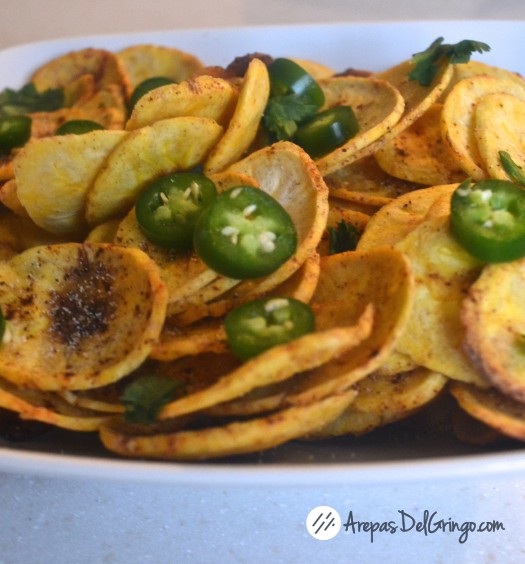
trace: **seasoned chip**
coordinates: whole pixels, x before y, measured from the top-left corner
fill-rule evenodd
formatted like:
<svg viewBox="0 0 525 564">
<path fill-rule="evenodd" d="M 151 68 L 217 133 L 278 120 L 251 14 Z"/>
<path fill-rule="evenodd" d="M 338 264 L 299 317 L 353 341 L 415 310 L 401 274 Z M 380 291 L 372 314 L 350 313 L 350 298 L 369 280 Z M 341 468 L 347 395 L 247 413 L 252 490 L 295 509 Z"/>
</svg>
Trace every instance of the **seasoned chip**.
<svg viewBox="0 0 525 564">
<path fill-rule="evenodd" d="M 173 47 L 147 44 L 136 44 L 128 47 L 118 52 L 118 55 L 123 62 L 131 82 L 135 86 L 147 79 L 160 76 L 169 78 L 176 82 L 181 82 L 187 79 L 192 75 L 203 67 L 202 63 L 196 56 Z"/>
<path fill-rule="evenodd" d="M 18 387 L 0 377 L 0 407 L 18 413 L 22 419 L 34 420 L 50 424 L 58 427 L 75 431 L 91 432 L 98 430 L 102 424 L 112 413 L 102 413 L 84 408 L 73 406 L 53 392 L 44 392 Z"/>
<path fill-rule="evenodd" d="M 443 142 L 441 131 L 441 121 L 442 104 L 434 104 L 412 124 L 392 139 L 386 142 L 382 148 L 375 153 L 375 157 L 381 168 L 390 175 L 406 181 L 429 186 L 459 182 L 466 178 L 466 174 L 459 166 L 448 145 Z"/>
<path fill-rule="evenodd" d="M 356 384 L 354 388 L 357 393 L 356 399 L 352 403 L 338 418 L 309 436 L 316 439 L 347 434 L 359 435 L 407 417 L 436 398 L 440 394 L 448 380 L 442 375 L 423 368 L 416 369 L 389 377 L 372 374 Z"/>
<path fill-rule="evenodd" d="M 447 194 L 451 195 L 458 184 L 440 185 L 413 191 L 397 198 L 376 212 L 367 224 L 366 228 L 358 243 L 358 250 L 364 250 L 386 245 L 392 246 L 399 241 L 422 222 L 431 206 L 441 197 Z"/>
<path fill-rule="evenodd" d="M 212 119 L 193 117 L 178 117 L 157 122 L 129 133 L 111 153 L 98 171 L 86 197 L 86 207 L 85 214 L 88 224 L 95 225 L 124 214 L 132 207 L 139 193 L 146 184 L 160 176 L 180 170 L 188 170 L 202 162 L 211 148 L 218 141 L 223 129 Z"/>
<path fill-rule="evenodd" d="M 360 202 L 380 207 L 387 204 L 393 199 L 422 186 L 396 178 L 383 170 L 378 164 L 373 155 L 358 160 L 325 177 L 331 196 L 341 199 Z"/>
<path fill-rule="evenodd" d="M 22 205 L 18 197 L 18 193 L 15 179 L 12 179 L 0 185 L 0 201 L 5 207 L 9 209 L 14 213 L 22 217 L 29 217 L 26 209 Z"/>
<path fill-rule="evenodd" d="M 398 90 L 386 81 L 373 78 L 346 76 L 327 79 L 319 82 L 325 95 L 325 106 L 329 108 L 334 106 L 347 105 L 352 107 L 359 125 L 359 132 L 343 145 L 316 161 L 320 171 L 324 175 L 331 173 L 347 165 L 356 160 L 355 155 L 364 148 L 370 146 L 394 126 L 398 121 L 403 113 L 404 101 Z"/>
<path fill-rule="evenodd" d="M 214 120 L 222 125 L 226 125 L 235 107 L 237 100 L 237 91 L 227 80 L 204 75 L 176 84 L 171 84 L 154 89 L 142 97 L 136 104 L 126 125 L 127 130 L 132 130 L 152 124 L 158 121 L 175 117 L 187 116 L 202 117 Z"/>
<path fill-rule="evenodd" d="M 128 428 L 117 420 L 110 421 L 100 427 L 100 436 L 103 444 L 110 450 L 126 456 L 176 460 L 200 460 L 250 452 L 256 452 L 273 447 L 312 431 L 328 423 L 337 416 L 348 406 L 355 396 L 354 390 L 343 394 L 331 396 L 313 404 L 285 409 L 273 413 L 264 417 L 201 429 L 186 429 L 170 432 L 169 428 L 156 434 L 139 434 Z"/>
<path fill-rule="evenodd" d="M 132 87 L 122 61 L 117 55 L 107 50 L 90 48 L 86 48 L 61 55 L 42 66 L 32 75 L 31 80 L 39 91 L 43 91 L 47 89 L 64 87 L 88 73 L 94 76 L 95 86 L 97 90 L 111 84 L 117 84 L 126 96 L 130 96 Z"/>
<path fill-rule="evenodd" d="M 35 223 L 49 232 L 59 234 L 78 234 L 83 232 L 85 228 L 84 212 L 86 195 L 105 159 L 128 134 L 122 131 L 107 131 L 101 130 L 79 135 L 72 135 L 44 138 L 29 143 L 15 158 L 14 166 L 18 197 L 21 203 Z"/>
<path fill-rule="evenodd" d="M 234 113 L 222 137 L 211 151 L 204 165 L 205 174 L 210 174 L 221 171 L 241 158 L 253 142 L 257 134 L 262 116 L 269 97 L 270 87 L 269 75 L 266 65 L 258 59 L 252 59 L 245 74 Z"/>
<path fill-rule="evenodd" d="M 462 305 L 461 315 L 465 330 L 465 347 L 469 356 L 493 385 L 504 393 L 525 404 L 525 301 L 522 290 L 525 279 L 525 259 L 515 261 L 485 266 L 480 276 L 470 287 Z"/>
<path fill-rule="evenodd" d="M 455 383 L 451 387 L 450 391 L 460 405 L 468 414 L 505 435 L 524 441 L 525 437 L 525 405 L 509 397 L 494 389 L 481 390 L 475 386 Z"/>
<path fill-rule="evenodd" d="M 348 388 L 378 368 L 391 353 L 405 326 L 411 311 L 413 286 L 412 274 L 408 263 L 401 253 L 387 247 L 368 251 L 342 253 L 322 258 L 319 282 L 311 303 L 318 315 L 318 326 L 322 325 L 322 318 L 328 318 L 332 324 L 339 324 L 359 318 L 366 304 L 371 304 L 374 312 L 374 325 L 368 338 L 358 347 L 341 356 L 337 361 L 327 363 L 312 373 L 300 378 L 286 399 L 293 404 L 307 403 Z"/>
<path fill-rule="evenodd" d="M 506 93 L 501 93 L 483 96 L 479 101 L 476 107 L 474 132 L 482 163 L 490 178 L 508 180 L 508 177 L 501 163 L 499 151 L 507 151 L 518 167 L 523 167 L 525 163 L 525 100 Z"/>
<path fill-rule="evenodd" d="M 464 331 L 461 323 L 460 314 L 462 301 L 471 284 L 475 281 L 481 270 L 481 264 L 457 244 L 450 233 L 448 215 L 435 215 L 427 218 L 394 246 L 397 250 L 404 253 L 408 258 L 415 276 L 414 304 L 404 333 L 396 345 L 396 350 L 408 356 L 417 364 L 457 380 L 486 385 L 483 375 L 473 366 L 462 350 Z"/>
<path fill-rule="evenodd" d="M 102 386 L 119 379 L 137 367 L 148 355 L 162 328 L 164 320 L 167 298 L 166 288 L 160 279 L 157 266 L 142 251 L 116 246 L 71 243 L 59 245 L 35 247 L 0 265 L 0 303 L 6 322 L 6 331 L 0 351 L 0 372 L 4 378 L 22 387 L 29 387 L 46 391 L 61 390 L 77 390 Z"/>
<path fill-rule="evenodd" d="M 475 134 L 475 113 L 478 102 L 486 95 L 504 92 L 516 96 L 521 99 L 525 99 L 525 81 L 519 82 L 508 78 L 483 75 L 478 75 L 470 78 L 466 78 L 457 83 L 444 101 L 442 116 L 442 130 L 445 141 L 454 153 L 463 170 L 475 181 L 483 179 L 487 176 L 479 151 Z M 499 128 L 503 124 L 498 124 Z"/>
</svg>

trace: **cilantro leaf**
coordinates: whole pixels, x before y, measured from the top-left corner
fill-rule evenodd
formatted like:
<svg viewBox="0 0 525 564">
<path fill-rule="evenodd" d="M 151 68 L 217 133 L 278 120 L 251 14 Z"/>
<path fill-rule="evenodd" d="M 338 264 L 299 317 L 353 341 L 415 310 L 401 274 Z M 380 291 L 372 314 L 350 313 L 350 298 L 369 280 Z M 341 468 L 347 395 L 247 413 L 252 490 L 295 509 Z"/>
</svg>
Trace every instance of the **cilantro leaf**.
<svg viewBox="0 0 525 564">
<path fill-rule="evenodd" d="M 525 174 L 522 170 L 514 161 L 508 152 L 504 151 L 499 151 L 498 155 L 499 155 L 502 166 L 509 178 L 514 182 L 521 185 L 525 186 Z"/>
<path fill-rule="evenodd" d="M 6 88 L 0 92 L 0 117 L 5 117 L 23 115 L 33 112 L 48 111 L 53 111 L 64 106 L 64 102 L 65 98 L 63 89 L 49 89 L 42 92 L 38 91 L 33 83 L 28 83 L 19 90 L 15 90 L 10 88 Z"/>
<path fill-rule="evenodd" d="M 477 52 L 482 53 L 490 50 L 490 46 L 485 43 L 473 40 L 463 40 L 455 44 L 443 44 L 443 37 L 439 37 L 424 51 L 413 54 L 411 61 L 414 65 L 408 76 L 410 80 L 415 80 L 422 86 L 429 86 L 446 59 L 453 64 L 465 63 L 469 61 L 472 53 Z"/>
<path fill-rule="evenodd" d="M 334 229 L 332 226 L 328 228 L 329 240 L 329 254 L 335 254 L 347 251 L 355 250 L 360 237 L 360 234 L 357 228 L 351 224 L 343 220 L 341 220 Z"/>
<path fill-rule="evenodd" d="M 151 423 L 155 421 L 158 413 L 163 406 L 172 401 L 181 393 L 182 384 L 172 379 L 155 375 L 146 375 L 138 378 L 128 385 L 121 396 L 121 401 L 125 408 L 125 417 L 128 422 L 137 423 Z"/>
<path fill-rule="evenodd" d="M 269 100 L 264 113 L 264 122 L 266 130 L 277 140 L 283 140 L 291 138 L 298 129 L 298 124 L 305 119 L 316 114 L 318 108 L 315 104 L 309 103 L 306 97 L 296 94 L 274 96 Z"/>
</svg>

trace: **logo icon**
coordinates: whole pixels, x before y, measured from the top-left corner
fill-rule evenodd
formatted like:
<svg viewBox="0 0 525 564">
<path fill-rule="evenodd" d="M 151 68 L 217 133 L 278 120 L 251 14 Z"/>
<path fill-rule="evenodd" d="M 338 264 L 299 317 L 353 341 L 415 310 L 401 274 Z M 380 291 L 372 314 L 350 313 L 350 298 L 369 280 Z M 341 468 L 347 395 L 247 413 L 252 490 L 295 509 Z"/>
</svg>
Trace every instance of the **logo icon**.
<svg viewBox="0 0 525 564">
<path fill-rule="evenodd" d="M 311 510 L 306 519 L 306 526 L 308 531 L 312 537 L 318 540 L 329 540 L 333 538 L 339 533 L 341 526 L 341 520 L 340 516 L 336 510 L 329 506 L 318 506 Z"/>
</svg>

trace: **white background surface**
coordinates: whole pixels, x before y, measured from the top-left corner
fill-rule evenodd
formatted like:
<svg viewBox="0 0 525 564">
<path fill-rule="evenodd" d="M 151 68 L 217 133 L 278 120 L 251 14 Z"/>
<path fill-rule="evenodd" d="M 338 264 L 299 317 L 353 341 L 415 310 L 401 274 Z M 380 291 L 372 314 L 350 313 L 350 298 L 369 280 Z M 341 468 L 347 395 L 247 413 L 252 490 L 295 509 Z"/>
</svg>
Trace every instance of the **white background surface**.
<svg viewBox="0 0 525 564">
<path fill-rule="evenodd" d="M 174 562 L 205 563 L 254 562 L 384 562 L 511 563 L 525 561 L 525 481 L 519 474 L 507 473 L 475 478 L 461 477 L 411 482 L 353 483 L 351 477 L 324 485 L 322 478 L 303 486 L 286 485 L 215 483 L 209 486 L 122 480 L 103 480 L 6 473 L 0 475 L 0 564 L 57 563 L 66 564 Z M 411 1 L 407 0 L 261 0 L 191 1 L 55 0 L 0 0 L 0 48 L 35 40 L 86 34 L 262 24 L 419 19 L 525 19 L 525 4 L 520 0 Z M 304 524 L 308 512 L 317 505 L 331 505 L 341 513 L 344 522 L 350 509 L 358 519 L 382 522 L 397 518 L 401 509 L 422 519 L 424 510 L 436 511 L 440 518 L 478 522 L 495 519 L 503 522 L 506 530 L 491 534 L 473 533 L 465 544 L 458 543 L 458 534 L 418 533 L 376 534 L 373 544 L 367 534 L 340 533 L 334 540 L 322 542 L 309 537 Z"/>
</svg>

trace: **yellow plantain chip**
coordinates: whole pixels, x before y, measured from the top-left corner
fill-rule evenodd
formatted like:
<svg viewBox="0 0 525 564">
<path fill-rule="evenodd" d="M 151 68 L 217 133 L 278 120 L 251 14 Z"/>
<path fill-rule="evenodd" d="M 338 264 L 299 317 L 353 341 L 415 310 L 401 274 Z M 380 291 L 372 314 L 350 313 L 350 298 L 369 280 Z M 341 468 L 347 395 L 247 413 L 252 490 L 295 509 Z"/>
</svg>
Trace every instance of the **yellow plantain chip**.
<svg viewBox="0 0 525 564">
<path fill-rule="evenodd" d="M 86 242 L 95 243 L 111 243 L 115 242 L 116 236 L 121 223 L 119 219 L 113 219 L 101 224 L 92 229 L 88 234 L 85 239 Z"/>
<path fill-rule="evenodd" d="M 136 249 L 105 245 L 67 243 L 58 245 L 36 247 L 20 254 L 6 262 L 0 263 L 0 306 L 6 320 L 6 330 L 0 351 L 0 372 L 4 378 L 22 387 L 31 387 L 46 391 L 78 390 L 102 386 L 118 380 L 136 368 L 149 354 L 161 331 L 165 316 L 167 293 L 155 263 L 144 253 Z"/>
<path fill-rule="evenodd" d="M 190 169 L 203 161 L 211 148 L 218 141 L 223 129 L 212 119 L 193 117 L 179 117 L 160 121 L 129 133 L 111 153 L 100 168 L 86 197 L 86 217 L 88 224 L 95 225 L 127 213 L 142 189 L 146 184 L 162 175 L 177 171 Z"/>
<path fill-rule="evenodd" d="M 442 95 L 442 99 L 445 99 L 455 85 L 463 79 L 479 75 L 484 75 L 500 77 L 517 83 L 523 85 L 523 77 L 519 74 L 500 67 L 493 66 L 483 62 L 474 60 L 471 60 L 466 63 L 454 64 L 452 69 L 454 69 L 452 78 L 447 88 Z"/>
<path fill-rule="evenodd" d="M 84 216 L 86 195 L 106 158 L 121 141 L 126 137 L 127 133 L 122 131 L 94 131 L 81 135 L 70 135 L 45 138 L 29 142 L 15 158 L 14 166 L 18 197 L 21 203 L 35 224 L 52 233 L 77 235 L 84 232 L 86 227 Z"/>
<path fill-rule="evenodd" d="M 381 376 L 373 373 L 357 383 L 354 388 L 357 393 L 356 399 L 338 418 L 309 436 L 316 439 L 347 434 L 361 435 L 382 426 L 398 421 L 409 416 L 433 400 L 443 391 L 448 379 L 442 375 L 423 368 L 416 369 L 389 377 Z"/>
<path fill-rule="evenodd" d="M 319 82 L 325 94 L 325 107 L 330 107 L 344 105 L 351 106 L 353 110 L 359 125 L 359 130 L 357 134 L 340 147 L 319 159 L 315 162 L 323 176 L 333 172 L 353 162 L 360 150 L 371 145 L 380 138 L 398 122 L 403 112 L 405 104 L 400 92 L 388 82 L 374 78 L 350 76 L 328 78 Z"/>
<path fill-rule="evenodd" d="M 95 78 L 93 74 L 86 73 L 82 75 L 75 79 L 74 79 L 63 87 L 64 95 L 64 105 L 67 109 L 78 104 L 80 105 L 94 96 L 96 92 Z"/>
<path fill-rule="evenodd" d="M 479 75 L 466 78 L 456 84 L 444 101 L 442 116 L 442 133 L 445 141 L 455 154 L 460 165 L 467 175 L 476 181 L 487 177 L 487 172 L 484 167 L 477 143 L 475 132 L 475 118 L 477 105 L 484 96 L 497 93 L 509 93 L 525 101 L 525 81 L 518 82 L 510 78 L 484 75 Z"/>
<path fill-rule="evenodd" d="M 333 362 L 329 362 L 301 378 L 295 385 L 286 400 L 291 403 L 298 404 L 307 403 L 348 388 L 378 368 L 390 354 L 403 331 L 411 311 L 413 287 L 412 273 L 405 257 L 397 251 L 385 247 L 368 251 L 341 253 L 322 258 L 319 282 L 311 303 L 320 319 L 327 318 L 331 324 L 351 323 L 362 315 L 365 304 L 371 304 L 374 312 L 374 322 L 371 333 L 359 346 L 349 351 Z"/>
<path fill-rule="evenodd" d="M 441 122 L 442 104 L 434 104 L 412 124 L 392 139 L 386 142 L 382 148 L 374 154 L 380 167 L 390 175 L 406 181 L 429 186 L 459 182 L 466 178 L 465 172 L 461 169 L 448 145 L 443 142 L 441 131 Z"/>
<path fill-rule="evenodd" d="M 474 132 L 482 163 L 484 168 L 490 177 L 505 180 L 509 179 L 501 163 L 499 151 L 507 151 L 518 167 L 522 168 L 525 164 L 525 98 L 521 99 L 508 93 L 500 93 L 483 96 L 479 101 L 476 107 Z"/>
<path fill-rule="evenodd" d="M 106 129 L 120 129 L 115 125 L 113 112 L 104 110 L 94 110 L 78 108 L 64 108 L 51 112 L 38 112 L 30 114 L 32 120 L 31 133 L 31 138 L 36 139 L 55 135 L 56 130 L 67 121 L 76 120 L 87 120 L 96 122 Z"/>
<path fill-rule="evenodd" d="M 269 99 L 270 87 L 269 74 L 266 66 L 260 59 L 252 59 L 245 74 L 234 113 L 222 137 L 211 151 L 204 165 L 204 170 L 207 175 L 222 171 L 241 158 L 248 149 L 256 137 L 264 110 Z"/>
<path fill-rule="evenodd" d="M 355 396 L 354 390 L 343 394 L 331 396 L 313 404 L 280 410 L 264 417 L 218 426 L 199 429 L 191 429 L 147 435 L 139 435 L 126 432 L 126 426 L 113 419 L 100 427 L 100 437 L 103 443 L 109 450 L 125 456 L 175 460 L 201 460 L 260 451 L 274 447 L 313 431 L 334 419 L 348 406 Z"/>
<path fill-rule="evenodd" d="M 358 250 L 366 250 L 386 245 L 391 246 L 402 240 L 405 236 L 422 222 L 431 206 L 441 197 L 447 194 L 451 195 L 457 184 L 443 185 L 416 190 L 401 196 L 379 210 L 371 217 L 358 243 Z"/>
<path fill-rule="evenodd" d="M 117 85 L 127 97 L 131 94 L 132 86 L 122 61 L 115 53 L 102 49 L 86 48 L 61 55 L 53 59 L 35 71 L 30 79 L 39 91 L 43 91 L 47 89 L 64 87 L 86 74 L 90 74 L 94 77 L 96 90 L 111 84 Z"/>
<path fill-rule="evenodd" d="M 372 321 L 368 311 L 353 325 L 329 328 L 305 335 L 291 342 L 274 347 L 249 360 L 236 369 L 225 375 L 213 385 L 196 393 L 185 396 L 166 405 L 160 410 L 159 419 L 167 419 L 202 410 L 239 397 L 254 389 L 286 380 L 298 373 L 313 369 L 339 356 L 343 353 L 358 346 L 360 342 L 368 336 Z"/>
<path fill-rule="evenodd" d="M 479 275 L 482 265 L 462 248 L 453 238 L 450 232 L 448 215 L 436 215 L 427 218 L 395 245 L 396 249 L 407 256 L 415 277 L 415 287 L 413 308 L 404 332 L 396 346 L 396 350 L 408 356 L 417 364 L 457 380 L 484 385 L 485 381 L 482 375 L 472 364 L 462 350 L 464 331 L 460 318 L 461 304 L 466 292 Z"/>
<path fill-rule="evenodd" d="M 397 178 L 389 174 L 379 166 L 374 156 L 368 156 L 354 162 L 325 177 L 331 196 L 345 200 L 361 202 L 380 207 L 389 203 L 395 198 L 421 187 L 420 185 Z"/>
<path fill-rule="evenodd" d="M 133 130 L 163 120 L 176 117 L 191 116 L 211 119 L 223 125 L 227 124 L 237 102 L 237 90 L 227 81 L 220 78 L 203 75 L 177 84 L 171 84 L 157 88 L 147 93 L 136 103 L 126 124 L 126 129 Z"/>
<path fill-rule="evenodd" d="M 175 82 L 182 82 L 204 67 L 202 63 L 196 56 L 173 47 L 148 44 L 136 44 L 123 49 L 118 52 L 118 56 L 123 62 L 131 83 L 135 86 L 149 78 L 163 76 L 171 79 Z"/>
<path fill-rule="evenodd" d="M 523 441 L 525 440 L 525 404 L 516 401 L 494 389 L 480 389 L 474 386 L 455 382 L 451 387 L 450 391 L 462 409 L 471 416 L 492 428 L 497 430 L 504 435 Z"/>
<path fill-rule="evenodd" d="M 479 367 L 491 384 L 517 401 L 525 402 L 525 301 L 522 290 L 525 279 L 525 258 L 514 261 L 485 266 L 479 278 L 471 285 L 462 305 L 461 316 L 465 331 L 464 343 L 466 352 L 474 364 Z"/>
<path fill-rule="evenodd" d="M 111 416 L 112 412 L 102 413 L 80 407 L 73 406 L 55 393 L 28 389 L 20 388 L 5 380 L 0 378 L 0 407 L 18 413 L 22 419 L 36 420 L 69 430 L 87 432 L 97 431 L 101 424 Z"/>
</svg>

